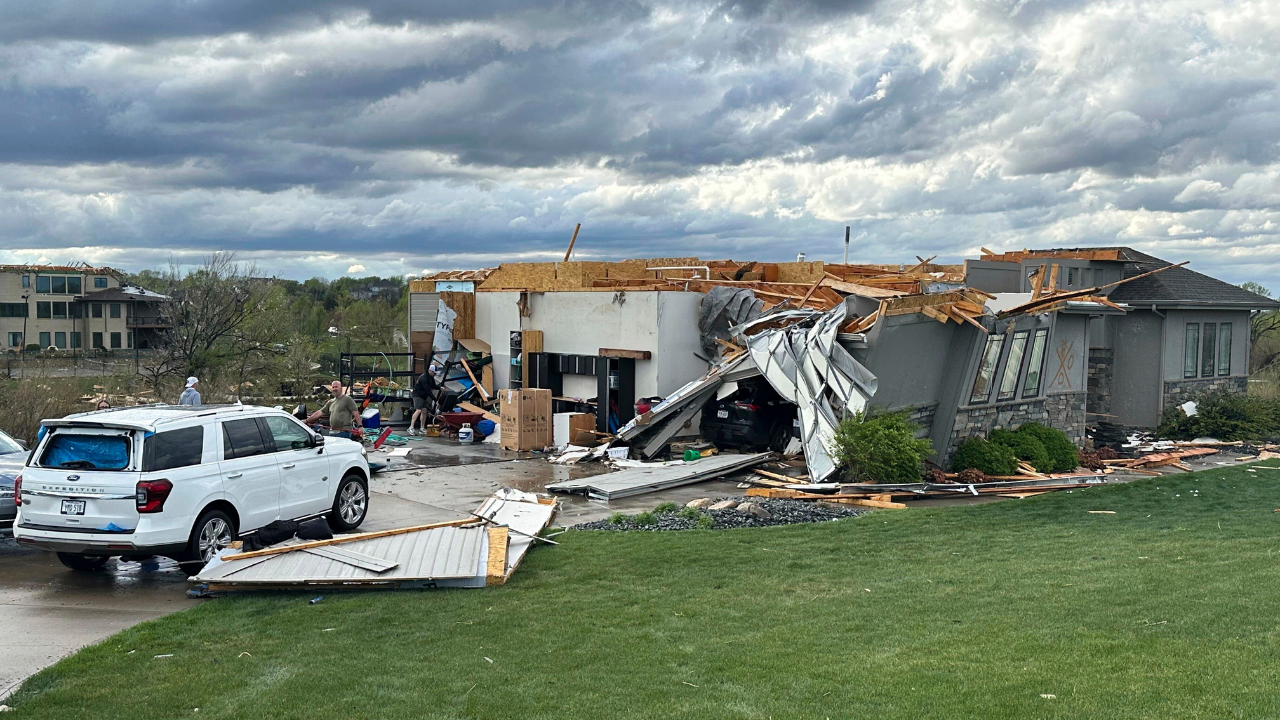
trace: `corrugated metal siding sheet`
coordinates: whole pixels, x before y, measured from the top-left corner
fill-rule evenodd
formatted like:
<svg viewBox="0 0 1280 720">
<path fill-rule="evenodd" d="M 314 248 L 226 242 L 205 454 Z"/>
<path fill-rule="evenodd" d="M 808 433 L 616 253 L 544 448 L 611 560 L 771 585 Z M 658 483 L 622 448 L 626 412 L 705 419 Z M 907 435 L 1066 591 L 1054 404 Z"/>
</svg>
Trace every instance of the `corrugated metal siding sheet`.
<svg viewBox="0 0 1280 720">
<path fill-rule="evenodd" d="M 411 293 L 409 303 L 409 327 L 411 332 L 434 332 L 436 328 L 437 315 L 439 302 L 439 293 Z"/>
<path fill-rule="evenodd" d="M 446 527 L 343 543 L 338 547 L 394 562 L 399 565 L 381 574 L 331 559 L 304 552 L 286 552 L 257 563 L 231 561 L 202 571 L 197 579 L 204 582 L 260 583 L 265 584 L 359 580 L 398 582 L 410 580 L 430 580 L 485 577 L 484 561 L 487 557 L 487 533 L 485 527 L 468 528 Z"/>
</svg>

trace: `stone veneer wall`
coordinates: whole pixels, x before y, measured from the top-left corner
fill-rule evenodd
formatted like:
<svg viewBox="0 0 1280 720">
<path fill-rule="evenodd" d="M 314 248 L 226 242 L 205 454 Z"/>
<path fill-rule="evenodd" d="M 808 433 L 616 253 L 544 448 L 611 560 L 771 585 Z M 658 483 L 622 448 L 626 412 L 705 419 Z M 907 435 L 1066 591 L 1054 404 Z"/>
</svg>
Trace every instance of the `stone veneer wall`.
<svg viewBox="0 0 1280 720">
<path fill-rule="evenodd" d="M 1113 381 L 1114 351 L 1110 348 L 1090 348 L 1089 352 L 1087 378 L 1087 393 L 1086 408 L 1088 412 L 1109 415 L 1111 411 Z"/>
<path fill-rule="evenodd" d="M 1224 391 L 1242 395 L 1247 393 L 1247 376 L 1222 377 L 1198 379 L 1168 380 L 1164 382 L 1164 398 L 1163 407 L 1167 409 L 1183 403 L 1201 393 L 1212 391 Z"/>
<path fill-rule="evenodd" d="M 936 402 L 923 405 L 915 406 L 908 408 L 908 419 L 919 425 L 922 429 L 916 433 L 916 437 L 928 437 L 931 431 L 938 405 Z"/>
<path fill-rule="evenodd" d="M 969 437 L 976 435 L 985 437 L 991 430 L 998 428 L 1013 429 L 1025 423 L 1034 422 L 1062 430 L 1077 447 L 1083 446 L 1085 438 L 1086 392 L 1052 394 L 1042 398 L 1010 401 L 996 404 L 964 407 L 958 409 L 949 444 L 939 462 L 945 467 L 960 444 Z"/>
</svg>

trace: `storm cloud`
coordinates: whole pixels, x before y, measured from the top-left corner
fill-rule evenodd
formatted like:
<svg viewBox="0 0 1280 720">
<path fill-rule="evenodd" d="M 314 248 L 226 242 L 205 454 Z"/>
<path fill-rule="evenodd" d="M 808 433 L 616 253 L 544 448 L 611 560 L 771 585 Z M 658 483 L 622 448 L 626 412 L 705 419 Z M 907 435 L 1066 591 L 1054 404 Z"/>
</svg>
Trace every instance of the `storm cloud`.
<svg viewBox="0 0 1280 720">
<path fill-rule="evenodd" d="M 895 0 L 747 0 L 683 3 L 502 0 L 259 2 L 14 2 L 0 4 L 0 261 L 85 260 L 139 268 L 228 248 L 286 276 L 338 275 L 355 265 L 386 274 L 556 257 L 576 221 L 585 225 L 576 250 L 582 259 L 695 254 L 706 257 L 839 259 L 844 225 L 852 225 L 857 259 L 882 262 L 935 254 L 948 261 L 985 248 L 1127 244 L 1224 277 L 1274 284 L 1280 264 L 1280 45 L 1280 11 L 1272 2 L 959 0 L 933 4 Z"/>
</svg>

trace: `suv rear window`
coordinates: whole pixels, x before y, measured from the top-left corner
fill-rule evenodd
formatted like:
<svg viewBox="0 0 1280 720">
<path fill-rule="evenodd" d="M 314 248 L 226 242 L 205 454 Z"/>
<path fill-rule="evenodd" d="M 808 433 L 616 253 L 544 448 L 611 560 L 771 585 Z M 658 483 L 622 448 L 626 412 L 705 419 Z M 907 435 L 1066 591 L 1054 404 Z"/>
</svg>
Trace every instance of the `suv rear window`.
<svg viewBox="0 0 1280 720">
<path fill-rule="evenodd" d="M 145 439 L 143 454 L 143 472 L 160 471 L 200 464 L 203 456 L 204 426 L 197 426 L 157 433 Z"/>
<path fill-rule="evenodd" d="M 68 469 L 121 470 L 129 467 L 131 438 L 125 435 L 80 434 L 65 432 L 56 432 L 47 441 L 40 462 L 41 466 Z"/>
</svg>

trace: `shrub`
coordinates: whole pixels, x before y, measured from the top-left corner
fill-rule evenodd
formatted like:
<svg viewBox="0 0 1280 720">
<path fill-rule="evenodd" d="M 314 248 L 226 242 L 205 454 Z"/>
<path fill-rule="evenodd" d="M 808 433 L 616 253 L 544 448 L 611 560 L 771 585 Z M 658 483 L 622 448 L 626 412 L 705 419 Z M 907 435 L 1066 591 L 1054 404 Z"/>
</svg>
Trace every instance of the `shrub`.
<svg viewBox="0 0 1280 720">
<path fill-rule="evenodd" d="M 652 512 L 643 512 L 637 514 L 631 518 L 632 522 L 636 525 L 643 526 L 648 526 L 656 523 L 656 515 Z"/>
<path fill-rule="evenodd" d="M 1079 453 L 1077 449 L 1064 432 L 1035 423 L 1027 423 L 1018 428 L 1017 433 L 1033 436 L 1040 442 L 1047 451 L 1051 466 L 1050 472 L 1066 473 L 1074 471 L 1079 466 Z"/>
<path fill-rule="evenodd" d="M 1014 475 L 1017 470 L 1017 460 L 1012 450 L 1005 446 L 992 443 L 980 437 L 975 436 L 967 439 L 958 449 L 952 461 L 953 470 L 962 471 L 975 468 L 985 475 Z"/>
<path fill-rule="evenodd" d="M 712 529 L 714 525 L 714 518 L 708 513 L 701 513 L 696 523 L 696 528 L 705 530 Z"/>
<path fill-rule="evenodd" d="M 675 513 L 678 509 L 678 506 L 673 502 L 663 502 L 654 508 L 652 512 L 656 515 Z"/>
<path fill-rule="evenodd" d="M 608 521 L 610 524 L 619 525 L 626 524 L 630 518 L 622 512 L 615 512 L 609 516 Z"/>
<path fill-rule="evenodd" d="M 969 468 L 958 472 L 957 482 L 965 484 L 972 484 L 985 482 L 987 479 L 983 472 L 975 468 Z"/>
<path fill-rule="evenodd" d="M 703 514 L 698 509 L 691 507 L 683 507 L 677 514 L 680 518 L 692 521 L 698 521 Z"/>
<path fill-rule="evenodd" d="M 1280 400 L 1251 397 L 1223 391 L 1199 394 L 1192 398 L 1198 408 L 1196 414 L 1188 417 L 1178 404 L 1165 409 L 1156 432 L 1159 437 L 1174 439 L 1193 439 L 1199 437 L 1212 437 L 1224 441 L 1265 439 L 1273 437 L 1280 432 Z"/>
<path fill-rule="evenodd" d="M 840 423 L 835 434 L 833 452 L 834 459 L 845 469 L 846 476 L 855 481 L 871 481 L 885 483 L 906 483 L 919 481 L 923 458 L 933 450 L 929 440 L 915 438 L 919 426 L 909 421 L 905 412 L 870 415 L 861 413 Z"/>
<path fill-rule="evenodd" d="M 1002 429 L 994 429 L 987 437 L 990 442 L 1007 447 L 1012 451 L 1016 458 L 1027 462 L 1039 472 L 1046 473 L 1053 471 L 1054 465 L 1047 450 L 1042 442 L 1031 433 L 1013 432 Z"/>
</svg>

